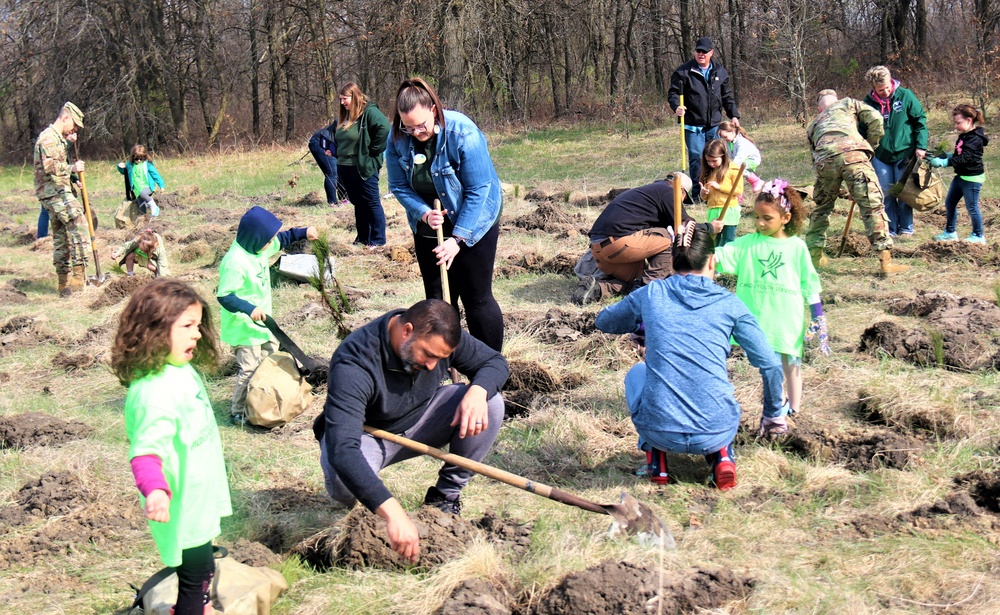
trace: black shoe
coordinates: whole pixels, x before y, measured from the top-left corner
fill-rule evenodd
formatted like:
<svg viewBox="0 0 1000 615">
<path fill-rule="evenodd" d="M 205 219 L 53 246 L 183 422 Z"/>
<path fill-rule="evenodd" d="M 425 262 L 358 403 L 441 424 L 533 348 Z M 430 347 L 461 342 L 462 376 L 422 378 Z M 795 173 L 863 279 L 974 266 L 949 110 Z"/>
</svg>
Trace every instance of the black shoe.
<svg viewBox="0 0 1000 615">
<path fill-rule="evenodd" d="M 588 303 L 599 301 L 602 297 L 602 290 L 596 278 L 592 276 L 589 276 L 580 281 L 572 296 L 572 301 L 579 305 L 584 305 Z"/>
<path fill-rule="evenodd" d="M 248 423 L 245 414 L 240 413 L 238 414 L 232 414 L 230 418 L 231 424 L 236 427 L 246 427 Z"/>
<path fill-rule="evenodd" d="M 437 508 L 443 512 L 460 516 L 461 510 L 461 499 L 459 494 L 452 500 L 448 499 L 435 487 L 430 487 L 427 491 L 422 505 Z"/>
</svg>

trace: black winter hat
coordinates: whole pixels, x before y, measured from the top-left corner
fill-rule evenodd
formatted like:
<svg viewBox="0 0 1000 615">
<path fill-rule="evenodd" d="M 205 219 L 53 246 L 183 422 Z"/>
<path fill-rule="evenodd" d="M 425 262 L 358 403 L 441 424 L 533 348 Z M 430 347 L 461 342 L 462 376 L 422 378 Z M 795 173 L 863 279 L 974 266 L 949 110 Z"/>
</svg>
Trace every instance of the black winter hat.
<svg viewBox="0 0 1000 615">
<path fill-rule="evenodd" d="M 713 40 L 709 37 L 705 36 L 698 39 L 695 47 L 696 51 L 701 52 L 708 52 L 714 50 Z"/>
</svg>

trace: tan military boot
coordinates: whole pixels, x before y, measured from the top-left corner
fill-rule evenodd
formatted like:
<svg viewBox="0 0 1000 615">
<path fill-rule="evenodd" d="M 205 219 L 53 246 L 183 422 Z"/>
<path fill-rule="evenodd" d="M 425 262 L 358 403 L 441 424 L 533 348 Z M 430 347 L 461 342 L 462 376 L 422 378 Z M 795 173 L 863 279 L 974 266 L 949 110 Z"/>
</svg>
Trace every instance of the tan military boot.
<svg viewBox="0 0 1000 615">
<path fill-rule="evenodd" d="M 907 271 L 911 266 L 895 264 L 892 261 L 891 250 L 883 250 L 878 252 L 879 268 L 879 275 L 882 277 L 887 277 L 890 275 Z"/>
<path fill-rule="evenodd" d="M 65 273 L 57 273 L 58 283 L 57 291 L 60 297 L 68 297 L 73 291 L 68 287 L 68 280 L 69 274 Z"/>
<path fill-rule="evenodd" d="M 86 275 L 85 265 L 74 265 L 72 272 L 72 276 L 69 280 L 69 284 L 68 285 L 72 292 L 82 290 L 85 283 Z"/>
<path fill-rule="evenodd" d="M 820 247 L 814 247 L 809 250 L 813 266 L 817 269 L 827 266 L 829 262 L 824 253 L 824 249 Z"/>
</svg>

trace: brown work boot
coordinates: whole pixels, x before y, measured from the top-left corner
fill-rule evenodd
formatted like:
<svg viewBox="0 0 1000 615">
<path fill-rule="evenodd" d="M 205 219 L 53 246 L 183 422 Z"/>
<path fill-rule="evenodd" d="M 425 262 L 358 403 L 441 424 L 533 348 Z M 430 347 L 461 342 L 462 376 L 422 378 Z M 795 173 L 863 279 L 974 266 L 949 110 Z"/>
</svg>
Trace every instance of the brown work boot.
<svg viewBox="0 0 1000 615">
<path fill-rule="evenodd" d="M 829 263 L 828 259 L 825 255 L 823 247 L 815 247 L 809 249 L 812 262 L 814 268 L 818 269 L 821 267 L 826 267 Z"/>
<path fill-rule="evenodd" d="M 907 271 L 911 267 L 908 265 L 893 264 L 890 250 L 883 250 L 878 252 L 879 266 L 879 273 L 880 277 L 887 277 L 890 275 Z"/>
<path fill-rule="evenodd" d="M 69 274 L 65 273 L 57 273 L 58 283 L 57 291 L 60 297 L 68 297 L 72 293 L 72 289 L 68 285 L 68 280 Z"/>
<path fill-rule="evenodd" d="M 82 290 L 85 283 L 86 275 L 85 265 L 74 265 L 72 271 L 72 275 L 69 280 L 68 285 L 72 292 Z"/>
</svg>

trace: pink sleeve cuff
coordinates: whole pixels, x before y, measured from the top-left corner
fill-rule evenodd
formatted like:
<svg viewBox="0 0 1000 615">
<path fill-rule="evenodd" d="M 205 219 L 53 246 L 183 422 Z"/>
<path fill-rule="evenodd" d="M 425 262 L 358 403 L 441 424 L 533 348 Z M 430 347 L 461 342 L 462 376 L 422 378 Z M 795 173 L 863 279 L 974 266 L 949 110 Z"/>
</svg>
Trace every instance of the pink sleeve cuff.
<svg viewBox="0 0 1000 615">
<path fill-rule="evenodd" d="M 163 474 L 162 467 L 162 460 L 156 455 L 149 454 L 135 457 L 131 459 L 131 466 L 136 486 L 144 497 L 148 497 L 150 493 L 158 489 L 166 492 L 168 496 L 172 496 L 171 491 Z"/>
</svg>

